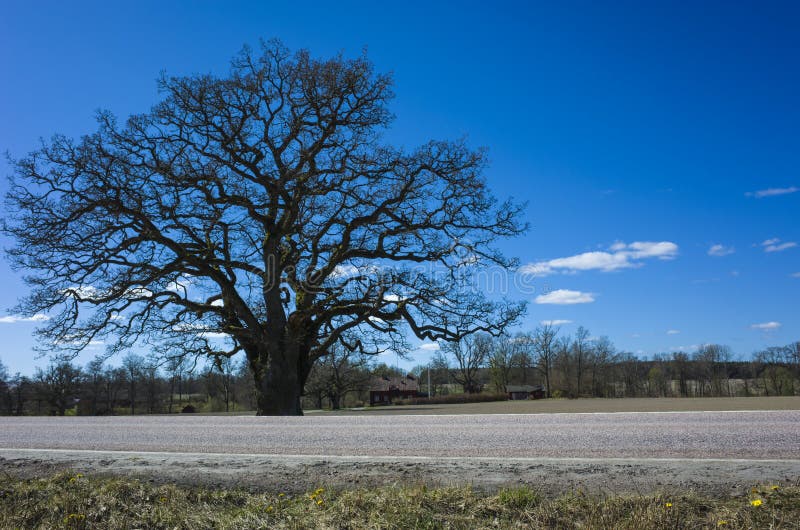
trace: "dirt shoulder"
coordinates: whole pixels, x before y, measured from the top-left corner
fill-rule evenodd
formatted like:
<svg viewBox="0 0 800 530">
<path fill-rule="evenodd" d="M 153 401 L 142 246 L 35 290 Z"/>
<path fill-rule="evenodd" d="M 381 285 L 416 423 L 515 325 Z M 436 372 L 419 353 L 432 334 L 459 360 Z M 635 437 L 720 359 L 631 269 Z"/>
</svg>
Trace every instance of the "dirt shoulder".
<svg viewBox="0 0 800 530">
<path fill-rule="evenodd" d="M 800 460 L 741 460 L 535 459 L 381 457 L 325 457 L 125 452 L 46 451 L 2 449 L 0 453 L 0 472 L 19 477 L 36 477 L 67 469 L 87 474 L 133 476 L 152 482 L 292 493 L 300 493 L 322 486 L 339 490 L 392 485 L 425 485 L 430 487 L 469 484 L 481 491 L 493 492 L 503 487 L 530 485 L 551 496 L 578 489 L 595 494 L 648 493 L 661 491 L 694 490 L 717 496 L 740 495 L 744 488 L 758 482 L 774 484 L 796 484 L 800 478 Z"/>
</svg>

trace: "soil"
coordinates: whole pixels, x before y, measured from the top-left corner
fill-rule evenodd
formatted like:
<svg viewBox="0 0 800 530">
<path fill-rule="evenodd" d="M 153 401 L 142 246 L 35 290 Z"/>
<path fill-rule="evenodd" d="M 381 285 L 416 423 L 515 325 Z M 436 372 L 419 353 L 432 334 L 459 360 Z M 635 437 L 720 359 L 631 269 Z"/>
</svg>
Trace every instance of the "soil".
<svg viewBox="0 0 800 530">
<path fill-rule="evenodd" d="M 753 483 L 796 484 L 800 478 L 800 460 L 564 459 L 540 458 L 523 459 L 487 458 L 355 457 L 324 457 L 172 453 L 14 450 L 4 449 L 0 458 L 0 473 L 31 478 L 68 470 L 85 474 L 133 476 L 149 482 L 290 493 L 302 493 L 320 486 L 335 490 L 392 486 L 424 485 L 432 487 L 470 485 L 478 491 L 493 492 L 505 487 L 531 486 L 550 497 L 577 490 L 592 494 L 642 494 L 661 491 L 694 490 L 713 496 L 741 495 Z"/>
</svg>

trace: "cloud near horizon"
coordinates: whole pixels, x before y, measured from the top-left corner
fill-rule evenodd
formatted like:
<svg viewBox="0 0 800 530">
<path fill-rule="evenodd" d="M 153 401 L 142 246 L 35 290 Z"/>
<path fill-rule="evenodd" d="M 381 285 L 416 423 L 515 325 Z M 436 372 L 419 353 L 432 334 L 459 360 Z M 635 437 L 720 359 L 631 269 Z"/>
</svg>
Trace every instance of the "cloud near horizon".
<svg viewBox="0 0 800 530">
<path fill-rule="evenodd" d="M 595 301 L 594 293 L 589 293 L 578 291 L 563 289 L 558 289 L 542 295 L 537 296 L 534 301 L 537 304 L 571 305 L 577 304 L 590 303 Z"/>
<path fill-rule="evenodd" d="M 557 319 L 553 320 L 544 320 L 540 321 L 540 324 L 544 326 L 556 326 L 570 324 L 574 321 L 571 320 L 563 319 Z"/>
<path fill-rule="evenodd" d="M 772 331 L 780 328 L 783 325 L 779 322 L 771 321 L 769 322 L 754 324 L 750 326 L 752 329 L 756 329 L 766 331 Z"/>
<path fill-rule="evenodd" d="M 678 244 L 667 241 L 659 242 L 634 242 L 629 244 L 618 242 L 610 246 L 608 251 L 592 251 L 566 257 L 526 264 L 519 269 L 520 273 L 542 276 L 558 273 L 576 273 L 581 271 L 598 270 L 602 272 L 610 272 L 628 268 L 637 268 L 643 266 L 643 260 L 653 258 L 664 260 L 674 259 L 678 252 Z"/>
<path fill-rule="evenodd" d="M 44 314 L 38 313 L 30 317 L 23 317 L 15 315 L 5 316 L 0 317 L 0 323 L 7 323 L 30 322 L 42 322 L 46 321 L 50 319 L 50 317 Z"/>
<path fill-rule="evenodd" d="M 791 186 L 786 188 L 768 188 L 763 190 L 759 190 L 754 192 L 749 192 L 745 193 L 746 196 L 751 197 L 760 198 L 790 194 L 800 191 L 800 188 L 795 186 Z"/>
</svg>

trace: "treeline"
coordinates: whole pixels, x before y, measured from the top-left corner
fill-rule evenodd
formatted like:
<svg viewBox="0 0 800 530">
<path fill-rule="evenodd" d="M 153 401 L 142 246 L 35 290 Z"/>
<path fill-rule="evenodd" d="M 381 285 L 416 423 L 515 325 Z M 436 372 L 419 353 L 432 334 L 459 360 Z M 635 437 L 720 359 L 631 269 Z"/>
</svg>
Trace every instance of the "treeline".
<svg viewBox="0 0 800 530">
<path fill-rule="evenodd" d="M 215 365 L 200 367 L 179 359 L 165 363 L 132 354 L 124 357 L 120 366 L 108 366 L 101 357 L 82 367 L 66 360 L 54 360 L 45 369 L 37 369 L 31 378 L 18 374 L 10 375 L 6 367 L 0 361 L 0 415 L 98 415 L 145 414 L 183 412 L 212 412 L 254 410 L 254 400 L 251 376 L 243 365 L 224 359 Z"/>
<path fill-rule="evenodd" d="M 618 351 L 607 337 L 594 338 L 581 326 L 573 336 L 560 335 L 557 327 L 543 326 L 532 332 L 500 337 L 475 335 L 456 343 L 442 343 L 429 364 L 417 366 L 411 371 L 423 395 L 440 396 L 448 394 L 506 393 L 510 386 L 541 385 L 549 397 L 661 397 L 784 396 L 800 394 L 800 342 L 755 352 L 749 360 L 734 360 L 731 349 L 724 345 L 705 344 L 693 352 L 677 352 L 641 359 L 628 352 Z M 255 410 L 254 380 L 245 363 L 223 358 L 212 364 L 199 366 L 181 358 L 164 361 L 128 354 L 119 366 L 110 366 L 100 357 L 82 367 L 67 360 L 53 361 L 30 377 L 13 374 L 0 362 L 0 415 L 91 415 L 199 412 L 232 412 Z M 406 376 L 396 368 L 374 363 L 374 358 L 361 356 L 336 348 L 316 363 L 306 385 L 303 405 L 305 409 L 359 406 L 369 403 L 369 387 L 375 378 Z"/>
<path fill-rule="evenodd" d="M 509 385 L 541 385 L 550 397 L 690 397 L 795 395 L 800 392 L 800 342 L 778 347 L 771 347 L 753 354 L 750 360 L 735 360 L 730 347 L 714 344 L 703 345 L 693 352 L 675 352 L 656 355 L 649 359 L 641 359 L 629 352 L 618 351 L 607 337 L 591 338 L 588 330 L 580 326 L 573 336 L 559 336 L 559 329 L 552 326 L 543 326 L 530 333 L 521 333 L 511 337 L 474 336 L 457 343 L 443 344 L 429 365 L 416 367 L 416 373 L 427 378 L 426 370 L 430 369 L 431 394 L 449 391 L 455 385 L 467 393 L 486 391 L 504 393 Z"/>
</svg>

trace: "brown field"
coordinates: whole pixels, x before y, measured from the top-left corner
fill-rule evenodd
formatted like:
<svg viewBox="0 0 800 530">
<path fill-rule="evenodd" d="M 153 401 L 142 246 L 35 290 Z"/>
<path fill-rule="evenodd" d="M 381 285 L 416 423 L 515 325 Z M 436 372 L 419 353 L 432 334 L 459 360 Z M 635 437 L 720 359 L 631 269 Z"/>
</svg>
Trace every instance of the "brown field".
<svg viewBox="0 0 800 530">
<path fill-rule="evenodd" d="M 598 398 L 576 399 L 554 399 L 515 401 L 505 401 L 463 404 L 388 406 L 373 407 L 336 411 L 308 411 L 309 414 L 347 415 L 356 414 L 429 414 L 433 415 L 450 414 L 517 414 L 649 412 L 727 411 L 748 410 L 800 410 L 800 396 L 782 397 L 693 398 L 628 398 L 608 399 Z"/>
</svg>

